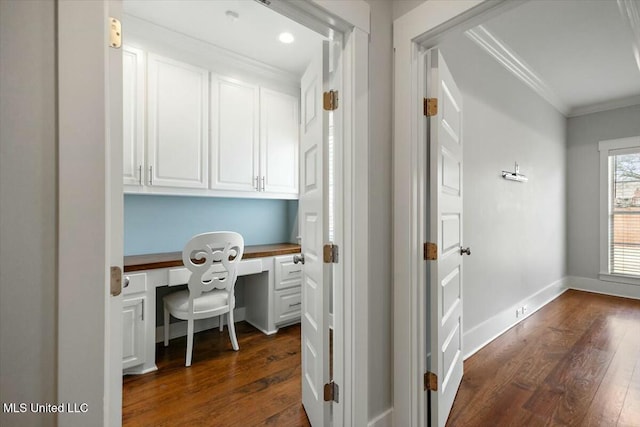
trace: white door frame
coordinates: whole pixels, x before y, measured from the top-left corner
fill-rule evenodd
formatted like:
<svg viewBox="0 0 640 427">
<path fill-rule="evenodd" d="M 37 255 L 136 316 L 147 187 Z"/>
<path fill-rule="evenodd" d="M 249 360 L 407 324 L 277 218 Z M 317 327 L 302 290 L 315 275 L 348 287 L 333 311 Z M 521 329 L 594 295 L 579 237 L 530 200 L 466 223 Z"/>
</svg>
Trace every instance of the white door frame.
<svg viewBox="0 0 640 427">
<path fill-rule="evenodd" d="M 88 403 L 88 412 L 81 414 L 60 414 L 57 421 L 67 426 L 104 425 L 118 426 L 122 420 L 110 418 L 108 388 L 110 374 L 108 363 L 108 301 L 109 237 L 105 232 L 109 226 L 109 187 L 106 181 L 109 162 L 108 114 L 107 31 L 109 0 L 81 2 L 70 0 L 58 0 L 58 97 L 59 149 L 58 240 L 58 402 Z M 342 192 L 343 222 L 341 249 L 342 285 L 337 291 L 342 293 L 342 306 L 335 306 L 334 322 L 342 320 L 344 337 L 336 337 L 335 345 L 342 348 L 342 370 L 336 370 L 334 377 L 340 385 L 340 403 L 334 407 L 334 426 L 367 425 L 368 418 L 368 305 L 357 302 L 368 301 L 368 89 L 369 6 L 363 0 L 290 2 L 285 0 L 270 0 L 272 8 L 308 25 L 320 22 L 345 33 L 343 92 L 339 98 L 344 112 L 343 142 L 341 156 L 344 167 Z"/>
<path fill-rule="evenodd" d="M 422 93 L 426 76 L 426 71 L 419 52 L 436 46 L 447 32 L 462 25 L 468 25 L 504 9 L 506 3 L 502 0 L 461 0 L 444 2 L 427 1 L 394 21 L 393 32 L 394 56 L 394 110 L 393 125 L 394 131 L 393 236 L 393 379 L 393 426 L 424 426 L 426 410 L 423 382 L 426 356 L 426 311 L 424 305 L 424 291 L 421 286 L 425 283 L 426 271 L 423 255 L 423 238 L 427 225 L 425 221 L 424 191 L 426 183 L 427 169 L 424 144 L 426 140 L 422 112 Z M 510 8 L 522 1 L 511 1 Z"/>
</svg>

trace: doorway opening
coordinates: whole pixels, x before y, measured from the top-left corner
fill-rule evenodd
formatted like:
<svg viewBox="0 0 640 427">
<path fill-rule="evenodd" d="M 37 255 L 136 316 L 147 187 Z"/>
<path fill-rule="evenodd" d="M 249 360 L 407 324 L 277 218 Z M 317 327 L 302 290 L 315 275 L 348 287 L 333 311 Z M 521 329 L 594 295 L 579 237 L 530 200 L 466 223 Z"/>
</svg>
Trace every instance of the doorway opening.
<svg viewBox="0 0 640 427">
<path fill-rule="evenodd" d="M 244 153 L 261 172 L 242 182 L 235 173 L 243 167 L 242 161 L 226 171 L 220 162 L 236 144 L 223 147 L 221 135 L 215 133 L 227 123 L 222 115 L 214 115 L 239 99 L 230 97 L 227 104 L 214 106 L 214 95 L 220 95 L 220 85 L 214 93 L 214 80 L 245 89 L 251 87 L 257 88 L 254 96 L 249 89 L 247 99 L 257 97 L 262 102 L 263 91 L 296 98 L 300 129 L 309 124 L 304 122 L 305 113 L 304 95 L 300 89 L 301 75 L 313 59 L 307 55 L 328 39 L 289 20 L 288 26 L 293 27 L 302 49 L 296 52 L 286 51 L 287 45 L 277 45 L 286 53 L 278 55 L 263 33 L 283 18 L 259 3 L 230 1 L 224 2 L 157 2 L 124 0 L 125 49 L 137 49 L 149 64 L 149 54 L 208 71 L 212 89 L 208 95 L 212 106 L 208 113 L 212 118 L 209 134 L 213 145 L 208 155 L 219 169 L 196 177 L 192 186 L 184 185 L 185 179 L 168 179 L 163 175 L 162 154 L 157 146 L 150 149 L 149 138 L 152 131 L 148 122 L 142 137 L 142 152 L 125 149 L 124 169 L 125 179 L 125 255 L 133 255 L 129 247 L 140 253 L 141 219 L 131 217 L 140 211 L 166 208 L 172 210 L 171 204 L 199 206 L 205 204 L 200 196 L 223 196 L 246 209 L 250 200 L 256 201 L 248 209 L 259 210 L 265 204 L 284 204 L 289 221 L 282 227 L 289 242 L 302 244 L 304 253 L 304 233 L 299 230 L 300 217 L 297 197 L 281 187 L 265 196 L 281 171 L 288 169 L 290 165 L 269 166 L 269 156 L 286 158 L 289 153 L 282 147 L 258 147 L 258 153 Z M 328 184 L 322 192 L 322 205 L 328 207 L 326 218 L 322 225 L 327 234 L 321 241 L 335 241 L 340 238 L 341 227 L 334 227 L 335 219 L 342 217 L 335 203 L 335 178 L 340 178 L 340 171 L 336 171 L 333 146 L 341 134 L 340 111 L 318 114 L 323 121 L 323 136 L 329 145 L 321 144 L 329 161 L 321 169 L 320 179 Z M 255 324 L 259 331 L 270 333 L 293 322 L 278 323 L 270 319 L 256 325 L 248 312 L 254 283 L 255 277 L 240 278 L 236 288 L 237 308 L 247 302 L 245 321 Z M 335 33 L 329 40 L 327 54 L 320 60 L 328 65 L 328 80 L 321 84 L 340 87 L 342 69 L 340 65 L 342 47 L 341 34 Z M 263 137 L 261 104 L 253 131 L 249 132 L 250 137 L 259 139 Z M 247 135 L 245 126 L 239 123 L 229 130 L 229 138 Z M 309 157 L 290 158 L 300 170 L 313 165 L 303 164 Z M 164 172 L 180 160 L 174 156 L 165 157 Z M 301 190 L 305 184 L 305 176 L 296 172 L 295 179 Z M 169 290 L 159 288 L 154 300 L 159 301 Z M 260 197 L 243 194 L 245 190 L 253 191 L 256 187 Z M 155 306 L 146 312 L 160 320 Z M 274 170 L 275 179 L 271 180 L 264 168 Z M 266 231 L 275 227 L 268 223 L 260 224 Z M 242 30 L 236 27 L 255 16 Z M 184 349 L 179 340 L 169 346 Z M 244 348 L 240 334 L 241 351 L 251 352 L 251 348 Z M 145 381 L 126 379 L 127 385 Z M 229 38 L 233 33 L 241 34 L 241 38 Z M 180 245 L 165 249 L 179 251 Z M 156 340 L 161 336 L 154 325 Z M 331 266 L 323 272 L 329 273 L 336 267 Z M 243 319 L 241 309 L 235 319 Z M 198 337 L 193 352 L 198 352 Z M 188 222 L 181 216 L 177 223 Z M 149 83 L 145 82 L 148 100 Z M 239 368 L 237 363 L 231 364 L 233 369 Z M 258 241 L 249 243 L 261 244 L 269 242 Z M 196 370 L 197 358 L 191 370 Z M 214 16 L 221 21 L 212 22 Z M 209 180 L 209 188 L 203 190 Z M 145 123 L 144 113 L 140 120 Z M 282 150 L 274 153 L 269 150 Z"/>
</svg>

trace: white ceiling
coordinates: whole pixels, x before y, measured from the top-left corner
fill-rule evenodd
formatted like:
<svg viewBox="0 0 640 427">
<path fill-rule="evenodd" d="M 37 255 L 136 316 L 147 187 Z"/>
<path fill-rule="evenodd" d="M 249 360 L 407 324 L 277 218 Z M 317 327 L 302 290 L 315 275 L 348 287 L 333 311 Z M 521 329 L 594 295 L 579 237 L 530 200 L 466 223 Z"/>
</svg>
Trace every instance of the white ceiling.
<svg viewBox="0 0 640 427">
<path fill-rule="evenodd" d="M 321 35 L 271 10 L 263 5 L 251 0 L 124 0 L 124 13 L 131 15 L 250 58 L 297 75 L 302 75 L 311 58 L 312 53 L 318 51 L 311 48 L 324 39 Z M 281 32 L 288 32 L 294 35 L 295 41 L 290 44 L 283 44 L 277 39 Z M 236 12 L 240 17 L 234 21 L 224 14 L 228 11 Z"/>
<path fill-rule="evenodd" d="M 517 76 L 544 97 L 564 114 L 570 116 L 627 105 L 640 104 L 640 57 L 634 56 L 634 49 L 640 50 L 640 0 L 531 0 L 486 22 L 466 33 Z"/>
</svg>

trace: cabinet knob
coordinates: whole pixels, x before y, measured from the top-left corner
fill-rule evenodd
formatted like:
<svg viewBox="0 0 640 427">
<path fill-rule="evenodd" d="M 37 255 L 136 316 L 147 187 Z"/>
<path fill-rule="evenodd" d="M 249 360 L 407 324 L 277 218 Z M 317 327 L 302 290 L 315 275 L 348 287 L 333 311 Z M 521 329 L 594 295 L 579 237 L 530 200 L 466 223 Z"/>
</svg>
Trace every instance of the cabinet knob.
<svg viewBox="0 0 640 427">
<path fill-rule="evenodd" d="M 123 282 L 123 288 L 127 288 L 128 287 L 130 283 L 130 279 L 129 276 L 125 276 Z"/>
</svg>

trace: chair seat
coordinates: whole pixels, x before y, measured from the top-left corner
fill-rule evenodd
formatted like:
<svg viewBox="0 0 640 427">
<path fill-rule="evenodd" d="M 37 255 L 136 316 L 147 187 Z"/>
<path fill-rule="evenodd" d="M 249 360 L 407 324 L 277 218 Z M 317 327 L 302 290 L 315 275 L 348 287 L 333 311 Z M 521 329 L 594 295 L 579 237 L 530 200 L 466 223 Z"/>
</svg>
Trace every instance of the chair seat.
<svg viewBox="0 0 640 427">
<path fill-rule="evenodd" d="M 198 314 L 200 312 L 207 312 L 228 306 L 228 293 L 224 290 L 212 290 L 212 291 L 204 293 L 199 297 L 194 300 L 194 314 Z M 177 318 L 176 314 L 188 314 L 189 291 L 185 289 L 167 295 L 162 299 L 167 305 L 171 313 Z"/>
</svg>

